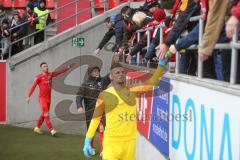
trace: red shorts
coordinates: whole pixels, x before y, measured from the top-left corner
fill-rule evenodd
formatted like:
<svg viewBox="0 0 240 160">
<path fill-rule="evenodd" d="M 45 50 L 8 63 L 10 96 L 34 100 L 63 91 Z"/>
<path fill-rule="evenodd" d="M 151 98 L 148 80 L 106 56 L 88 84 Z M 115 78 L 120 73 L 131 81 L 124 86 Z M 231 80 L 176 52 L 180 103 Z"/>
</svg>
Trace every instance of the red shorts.
<svg viewBox="0 0 240 160">
<path fill-rule="evenodd" d="M 39 102 L 41 109 L 42 113 L 49 113 L 50 108 L 51 100 L 44 98 L 39 98 Z"/>
</svg>

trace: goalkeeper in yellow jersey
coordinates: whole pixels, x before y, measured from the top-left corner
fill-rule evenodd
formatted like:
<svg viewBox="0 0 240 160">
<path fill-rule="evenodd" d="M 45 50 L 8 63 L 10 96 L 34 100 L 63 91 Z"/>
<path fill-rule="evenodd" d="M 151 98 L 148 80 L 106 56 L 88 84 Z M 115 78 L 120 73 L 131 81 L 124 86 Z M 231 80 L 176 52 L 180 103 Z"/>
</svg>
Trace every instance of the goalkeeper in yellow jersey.
<svg viewBox="0 0 240 160">
<path fill-rule="evenodd" d="M 168 58 L 161 60 L 157 68 L 152 77 L 141 85 L 135 86 L 126 86 L 126 72 L 124 68 L 118 63 L 113 64 L 110 72 L 111 86 L 102 92 L 100 94 L 97 100 L 93 118 L 91 121 L 90 126 L 86 135 L 84 148 L 83 149 L 84 155 L 88 158 L 95 154 L 95 150 L 91 146 L 91 141 L 101 120 L 102 115 L 105 111 L 106 119 L 106 125 L 104 134 L 103 149 L 102 155 L 104 160 L 136 160 L 136 149 L 137 127 L 137 100 L 138 94 L 141 94 L 142 92 L 151 91 L 154 85 L 157 85 L 164 72 L 166 63 Z"/>
</svg>

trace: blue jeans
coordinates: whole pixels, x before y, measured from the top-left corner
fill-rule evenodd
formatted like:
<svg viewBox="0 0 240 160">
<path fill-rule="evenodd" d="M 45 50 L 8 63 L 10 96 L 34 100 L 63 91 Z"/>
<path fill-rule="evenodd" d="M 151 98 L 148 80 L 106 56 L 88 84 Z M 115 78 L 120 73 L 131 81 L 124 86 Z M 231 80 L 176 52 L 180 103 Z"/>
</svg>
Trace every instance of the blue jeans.
<svg viewBox="0 0 240 160">
<path fill-rule="evenodd" d="M 220 51 L 216 51 L 213 53 L 214 59 L 215 69 L 216 79 L 219 80 L 223 81 L 224 80 L 223 73 L 222 58 L 221 53 Z"/>
<path fill-rule="evenodd" d="M 155 54 L 155 50 L 156 52 L 155 48 L 157 47 L 154 43 L 150 43 L 150 46 L 149 46 L 145 55 L 145 58 L 147 61 L 153 58 Z"/>
<path fill-rule="evenodd" d="M 136 55 L 132 56 L 132 58 L 130 64 L 132 64 L 136 65 L 137 61 L 137 55 Z"/>
</svg>

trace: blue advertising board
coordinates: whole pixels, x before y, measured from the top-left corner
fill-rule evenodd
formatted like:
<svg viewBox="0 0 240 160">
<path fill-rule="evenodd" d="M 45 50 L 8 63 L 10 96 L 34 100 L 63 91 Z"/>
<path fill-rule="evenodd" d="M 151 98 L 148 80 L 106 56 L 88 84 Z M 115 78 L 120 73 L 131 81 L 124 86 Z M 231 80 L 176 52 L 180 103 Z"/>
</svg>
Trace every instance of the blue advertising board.
<svg viewBox="0 0 240 160">
<path fill-rule="evenodd" d="M 160 81 L 159 85 L 154 88 L 153 99 L 152 108 L 151 119 L 150 130 L 149 139 L 152 144 L 161 152 L 166 156 L 169 157 L 169 124 L 170 100 L 169 101 L 170 95 L 170 81 L 168 78 L 164 78 Z"/>
</svg>

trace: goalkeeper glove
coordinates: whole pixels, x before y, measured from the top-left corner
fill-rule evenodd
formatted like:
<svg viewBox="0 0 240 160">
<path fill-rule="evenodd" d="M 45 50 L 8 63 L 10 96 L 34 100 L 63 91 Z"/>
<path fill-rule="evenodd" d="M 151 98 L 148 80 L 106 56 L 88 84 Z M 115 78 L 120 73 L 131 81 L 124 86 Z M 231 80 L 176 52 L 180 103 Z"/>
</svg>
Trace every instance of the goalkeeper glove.
<svg viewBox="0 0 240 160">
<path fill-rule="evenodd" d="M 164 58 L 159 60 L 159 65 L 163 67 L 165 67 L 167 64 L 169 60 L 169 58 L 174 54 L 172 52 L 168 51 L 167 52 L 167 53 Z"/>
<path fill-rule="evenodd" d="M 85 144 L 83 150 L 85 156 L 89 158 L 94 155 L 95 155 L 95 148 L 94 150 L 91 146 L 91 140 L 93 139 L 86 137 L 85 140 Z"/>
</svg>

